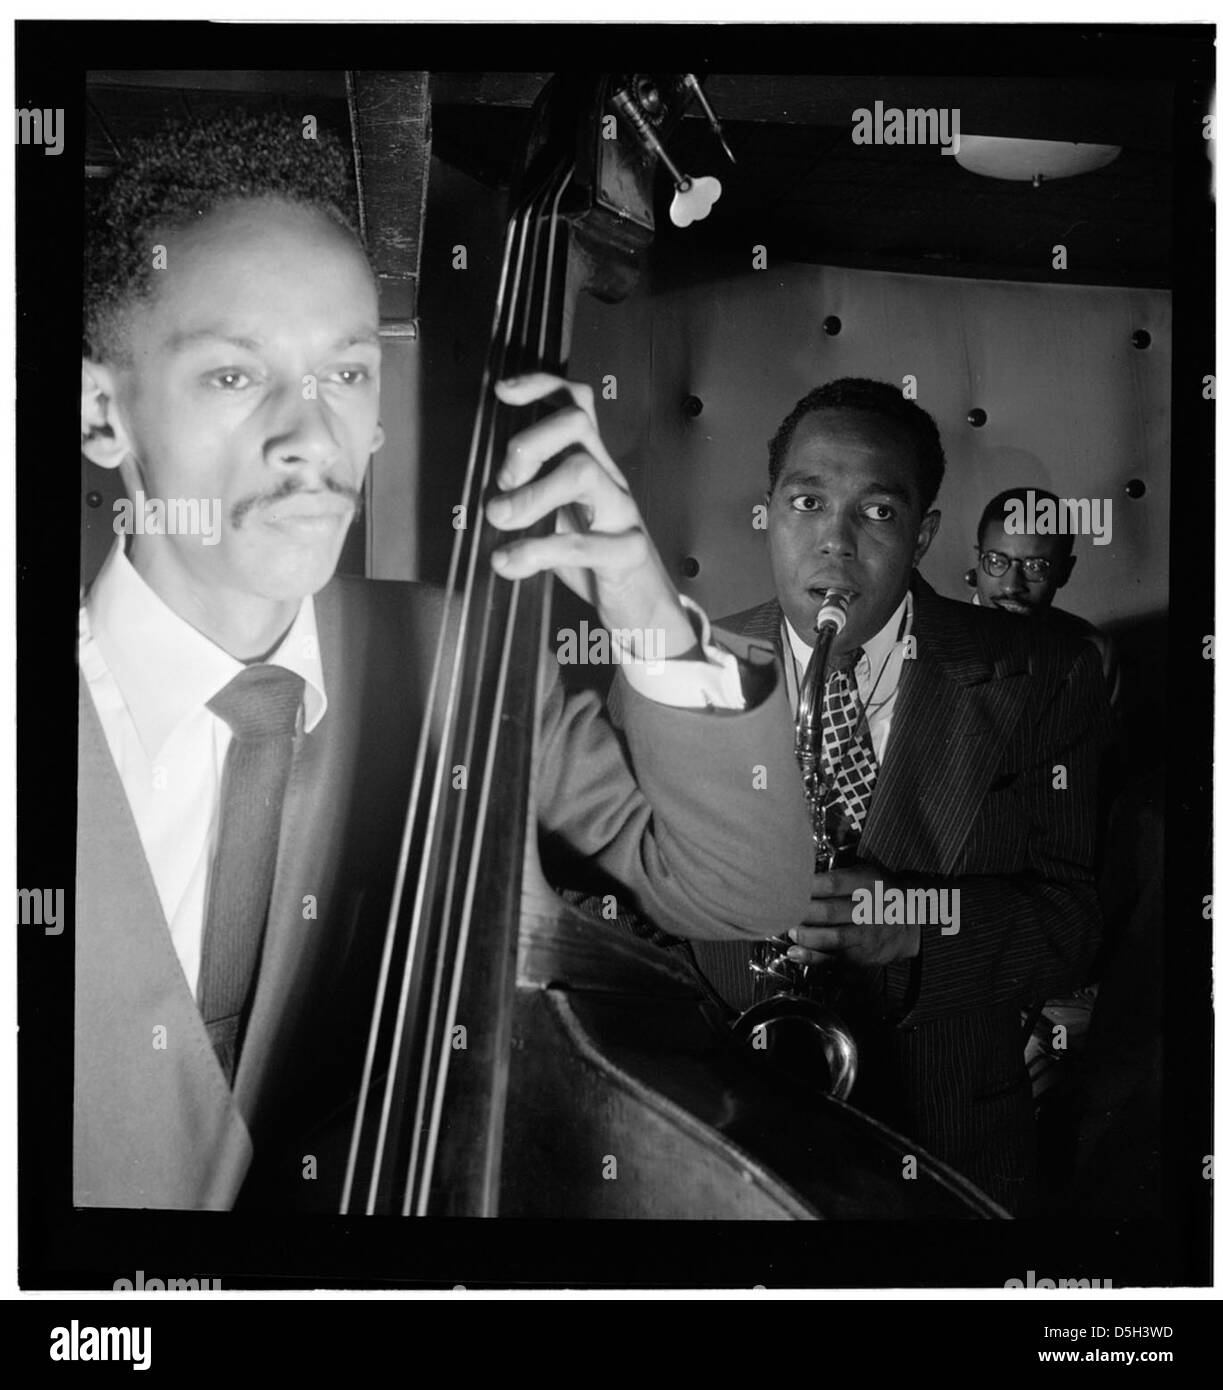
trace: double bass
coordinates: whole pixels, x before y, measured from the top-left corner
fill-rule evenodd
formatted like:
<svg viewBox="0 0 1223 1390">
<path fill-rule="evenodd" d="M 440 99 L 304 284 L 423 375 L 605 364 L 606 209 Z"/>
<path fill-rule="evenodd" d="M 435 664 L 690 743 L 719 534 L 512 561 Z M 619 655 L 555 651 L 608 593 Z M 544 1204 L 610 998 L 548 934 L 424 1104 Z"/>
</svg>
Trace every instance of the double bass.
<svg viewBox="0 0 1223 1390">
<path fill-rule="evenodd" d="M 613 302 L 629 293 L 653 233 L 652 177 L 660 160 L 675 178 L 680 223 L 711 190 L 682 175 L 666 153 L 666 136 L 698 85 L 686 74 L 612 74 L 552 80 L 537 104 L 508 228 L 483 384 L 459 503 L 469 523 L 456 531 L 407 815 L 344 1168 L 342 1214 L 691 1218 L 999 1217 L 1006 1214 L 945 1165 L 843 1103 L 788 1082 L 736 1038 L 675 956 L 573 908 L 553 892 L 540 868 L 532 793 L 542 663 L 549 660 L 550 575 L 510 583 L 492 572 L 488 554 L 506 539 L 482 519 L 508 439 L 524 422 L 495 398 L 494 382 L 537 369 L 564 377 L 575 301 L 581 290 Z M 920 1181 L 904 1180 L 905 1157 L 917 1155 Z"/>
</svg>

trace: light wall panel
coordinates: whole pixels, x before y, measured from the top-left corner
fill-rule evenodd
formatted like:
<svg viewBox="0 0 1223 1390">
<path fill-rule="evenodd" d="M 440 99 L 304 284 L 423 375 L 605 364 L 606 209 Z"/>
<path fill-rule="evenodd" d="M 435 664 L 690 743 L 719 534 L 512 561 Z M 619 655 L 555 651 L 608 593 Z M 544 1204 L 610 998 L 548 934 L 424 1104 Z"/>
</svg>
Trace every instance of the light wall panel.
<svg viewBox="0 0 1223 1390">
<path fill-rule="evenodd" d="M 942 528 L 921 571 L 945 595 L 969 598 L 962 576 L 972 562 L 976 520 L 986 500 L 1005 487 L 1032 485 L 1066 496 L 1106 499 L 1112 503 L 1112 538 L 1106 546 L 1079 538 L 1077 572 L 1061 597 L 1063 604 L 1105 628 L 1157 618 L 1167 605 L 1171 301 L 1166 291 L 954 279 L 793 264 L 646 293 L 618 307 L 585 302 L 578 318 L 571 374 L 600 386 L 607 375 L 616 377 L 616 398 L 598 400 L 605 437 L 627 470 L 664 557 L 683 588 L 715 615 L 741 609 L 771 594 L 765 535 L 752 527 L 752 508 L 766 493 L 768 439 L 794 402 L 811 387 L 840 376 L 867 376 L 898 383 L 915 376 L 918 400 L 939 424 L 949 466 L 940 499 Z M 967 419 L 973 409 L 985 411 L 986 424 L 975 428 Z M 1138 330 L 1149 334 L 1149 347 L 1133 345 Z M 824 330 L 830 316 L 841 321 L 835 336 Z M 1145 490 L 1139 498 L 1126 493 L 1135 481 Z"/>
</svg>

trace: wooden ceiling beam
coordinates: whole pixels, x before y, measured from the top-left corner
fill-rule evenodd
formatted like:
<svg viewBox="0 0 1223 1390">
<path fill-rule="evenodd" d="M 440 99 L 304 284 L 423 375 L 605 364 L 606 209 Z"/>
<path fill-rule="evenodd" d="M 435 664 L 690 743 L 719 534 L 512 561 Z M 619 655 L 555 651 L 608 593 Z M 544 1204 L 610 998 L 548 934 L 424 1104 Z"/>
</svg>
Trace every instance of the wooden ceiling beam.
<svg viewBox="0 0 1223 1390">
<path fill-rule="evenodd" d="M 344 72 L 339 70 L 107 70 L 88 73 L 87 85 L 92 88 L 149 88 L 170 90 L 256 93 L 268 95 L 315 95 L 345 100 Z"/>
<path fill-rule="evenodd" d="M 723 121 L 850 128 L 854 111 L 882 101 L 885 107 L 924 109 L 959 107 L 962 133 L 1117 144 L 1130 148 L 1167 150 L 1171 146 L 1172 84 L 1153 80 L 948 77 L 782 75 L 714 73 L 703 84 L 711 102 Z M 435 73 L 432 78 L 435 105 L 530 107 L 548 75 L 543 73 Z M 686 116 L 702 119 L 691 107 Z"/>
<path fill-rule="evenodd" d="M 712 74 L 704 85 L 707 95 L 722 120 L 851 128 L 855 109 L 872 109 L 875 102 L 902 109 L 959 108 L 961 133 L 1040 139 L 1118 144 L 1128 148 L 1167 149 L 1171 147 L 1173 88 L 1168 82 L 1090 79 L 1076 80 L 1021 78 L 918 78 L 883 76 L 788 76 Z"/>
<path fill-rule="evenodd" d="M 888 108 L 959 107 L 962 133 L 1120 144 L 1127 148 L 1166 150 L 1171 147 L 1172 84 L 1157 80 L 1085 79 L 1081 80 L 1011 77 L 947 77 L 782 75 L 713 73 L 704 87 L 723 121 L 850 128 L 854 111 L 880 101 Z M 344 98 L 343 71 L 212 71 L 114 70 L 90 75 L 90 86 L 261 93 Z M 434 106 L 531 107 L 549 73 L 441 72 L 430 75 Z"/>
</svg>

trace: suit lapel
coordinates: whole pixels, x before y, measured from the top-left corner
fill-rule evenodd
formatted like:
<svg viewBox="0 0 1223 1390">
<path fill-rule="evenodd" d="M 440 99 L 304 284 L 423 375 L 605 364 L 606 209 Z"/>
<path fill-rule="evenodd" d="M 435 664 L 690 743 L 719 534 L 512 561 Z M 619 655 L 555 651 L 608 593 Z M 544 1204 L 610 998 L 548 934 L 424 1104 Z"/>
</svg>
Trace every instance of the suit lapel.
<svg viewBox="0 0 1223 1390">
<path fill-rule="evenodd" d="M 359 1055 L 351 1076 L 352 1047 L 363 1048 L 411 782 L 419 719 L 424 706 L 438 616 L 437 597 L 415 586 L 336 579 L 314 598 L 328 703 L 324 718 L 312 733 L 300 737 L 286 793 L 276 871 L 255 997 L 235 1080 L 235 1095 L 260 1147 L 266 1135 L 279 1147 L 284 1122 L 293 1127 L 300 1104 L 310 1111 L 330 1082 L 349 1090 L 359 1074 Z"/>
<path fill-rule="evenodd" d="M 251 1159 L 251 1140 L 219 1066 L 175 952 L 124 790 L 83 677 L 80 689 L 80 750 L 77 859 L 74 1112 L 74 1201 L 84 1206 L 229 1208 L 235 1198 Z"/>
<path fill-rule="evenodd" d="M 903 663 L 892 727 L 859 851 L 861 856 L 889 868 L 944 874 L 952 871 L 1024 701 L 1030 679 L 1022 662 L 1006 654 L 995 663 L 983 653 L 959 604 L 941 597 L 915 572 L 913 582 L 915 656 Z M 769 644 L 784 661 L 780 604 L 774 599 L 720 621 L 719 626 Z M 937 779 L 929 775 L 933 765 L 938 767 Z"/>
<path fill-rule="evenodd" d="M 348 675 L 354 667 L 339 647 L 346 625 L 341 620 L 342 595 L 335 584 L 316 597 L 316 612 L 328 703 L 327 713 L 315 731 L 298 737 L 283 810 L 276 870 L 255 995 L 235 1079 L 235 1098 L 253 1130 L 257 1128 L 278 1062 L 290 1049 L 295 1032 L 303 1023 L 302 1011 L 328 952 L 341 949 L 359 903 L 341 900 L 337 890 L 344 826 L 348 823 L 350 804 L 360 789 L 354 771 L 356 719 L 351 716 Z"/>
<path fill-rule="evenodd" d="M 951 874 L 1027 694 L 1030 679 L 1022 662 L 1005 657 L 993 664 L 974 641 L 971 628 L 949 609 L 962 606 L 942 598 L 915 574 L 913 583 L 915 655 L 903 663 L 892 727 L 859 851 L 862 858 L 898 870 Z"/>
<path fill-rule="evenodd" d="M 780 654 L 782 650 L 781 637 L 781 607 L 775 598 L 749 609 L 719 620 L 717 625 L 727 630 L 768 645 Z"/>
<path fill-rule="evenodd" d="M 995 663 L 984 655 L 957 604 L 940 597 L 915 573 L 913 579 L 915 656 L 904 661 L 890 735 L 859 849 L 860 857 L 892 870 L 946 874 L 952 873 L 1027 694 L 1030 679 L 1021 660 L 1006 654 Z M 750 951 L 743 943 L 692 942 L 695 958 L 708 977 L 736 1008 L 751 1002 L 745 962 Z M 773 600 L 719 621 L 720 627 L 769 644 L 784 661 L 780 604 Z"/>
</svg>

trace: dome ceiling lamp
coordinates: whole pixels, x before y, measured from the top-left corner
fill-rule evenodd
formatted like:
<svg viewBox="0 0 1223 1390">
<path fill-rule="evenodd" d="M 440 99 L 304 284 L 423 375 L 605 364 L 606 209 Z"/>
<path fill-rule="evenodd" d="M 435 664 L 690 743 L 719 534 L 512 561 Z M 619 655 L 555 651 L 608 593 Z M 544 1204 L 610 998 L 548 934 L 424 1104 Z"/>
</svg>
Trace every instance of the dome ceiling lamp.
<svg viewBox="0 0 1223 1390">
<path fill-rule="evenodd" d="M 1047 180 L 1071 177 L 1095 171 L 1113 162 L 1121 152 L 1122 146 L 960 134 L 954 158 L 964 169 L 976 174 L 1011 181 L 1027 181 L 1037 188 Z"/>
</svg>

